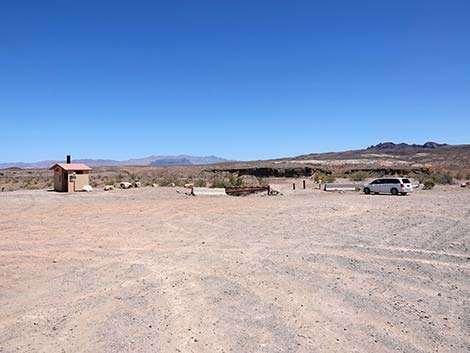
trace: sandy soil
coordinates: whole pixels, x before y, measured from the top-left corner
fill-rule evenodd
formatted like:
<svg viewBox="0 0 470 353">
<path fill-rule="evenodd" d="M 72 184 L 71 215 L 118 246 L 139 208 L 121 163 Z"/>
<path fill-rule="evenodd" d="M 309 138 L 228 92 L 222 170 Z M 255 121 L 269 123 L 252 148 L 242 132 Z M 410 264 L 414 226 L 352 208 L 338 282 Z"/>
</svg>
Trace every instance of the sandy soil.
<svg viewBox="0 0 470 353">
<path fill-rule="evenodd" d="M 364 352 L 468 352 L 470 347 L 470 192 L 450 187 L 444 190 L 422 191 L 406 197 L 368 196 L 352 193 L 339 194 L 299 190 L 280 197 L 255 196 L 243 197 L 187 197 L 171 188 L 148 188 L 84 194 L 59 194 L 43 191 L 20 191 L 0 194 L 0 352 Z"/>
</svg>

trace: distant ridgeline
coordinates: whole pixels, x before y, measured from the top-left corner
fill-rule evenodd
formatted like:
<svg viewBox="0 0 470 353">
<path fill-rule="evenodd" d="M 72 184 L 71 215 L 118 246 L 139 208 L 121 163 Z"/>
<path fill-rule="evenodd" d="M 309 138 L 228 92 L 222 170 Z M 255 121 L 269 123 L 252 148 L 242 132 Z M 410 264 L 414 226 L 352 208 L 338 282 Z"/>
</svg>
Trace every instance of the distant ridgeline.
<svg viewBox="0 0 470 353">
<path fill-rule="evenodd" d="M 162 159 L 156 160 L 151 162 L 150 165 L 155 166 L 168 166 L 183 165 L 181 166 L 189 165 L 193 165 L 193 164 L 190 160 L 185 158 L 180 158 L 182 159 Z"/>
<path fill-rule="evenodd" d="M 202 156 L 180 155 L 175 156 L 150 156 L 142 158 L 137 158 L 125 160 L 97 159 L 76 159 L 75 162 L 85 164 L 91 167 L 108 166 L 147 166 L 151 165 L 156 166 L 195 165 L 205 165 L 230 162 L 229 160 L 215 156 Z M 45 169 L 56 163 L 61 162 L 56 160 L 46 160 L 42 161 L 30 163 L 26 162 L 0 163 L 0 169 L 11 168 L 34 169 Z"/>
<path fill-rule="evenodd" d="M 376 145 L 368 146 L 367 150 L 375 149 L 373 150 L 395 150 L 399 149 L 418 148 L 431 149 L 448 146 L 450 145 L 446 144 L 441 144 L 434 142 L 427 142 L 422 145 L 418 144 L 412 144 L 402 143 L 396 144 L 392 142 L 383 142 L 385 143 L 380 143 Z"/>
</svg>

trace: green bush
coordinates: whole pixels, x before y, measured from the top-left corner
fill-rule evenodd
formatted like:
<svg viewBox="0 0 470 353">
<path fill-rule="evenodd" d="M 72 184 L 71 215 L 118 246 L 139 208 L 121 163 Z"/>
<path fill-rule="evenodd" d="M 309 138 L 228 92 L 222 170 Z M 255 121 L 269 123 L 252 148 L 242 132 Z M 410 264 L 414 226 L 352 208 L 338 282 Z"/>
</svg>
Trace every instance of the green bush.
<svg viewBox="0 0 470 353">
<path fill-rule="evenodd" d="M 432 175 L 432 178 L 436 184 L 447 185 L 452 184 L 453 182 L 453 176 L 447 173 L 437 173 Z"/>
<path fill-rule="evenodd" d="M 432 177 L 431 179 L 430 177 L 424 180 L 423 181 L 424 189 L 427 190 L 433 189 L 435 185 L 435 182 Z"/>
<path fill-rule="evenodd" d="M 223 179 L 217 179 L 213 181 L 210 187 L 213 188 L 223 188 L 225 187 L 225 183 Z"/>
<path fill-rule="evenodd" d="M 327 183 L 334 183 L 336 179 L 335 178 L 333 175 L 326 175 L 323 179 L 324 182 Z"/>
<path fill-rule="evenodd" d="M 447 173 L 440 172 L 429 175 L 419 175 L 415 178 L 422 184 L 423 184 L 427 181 L 431 180 L 435 183 L 433 184 L 447 185 L 452 184 L 454 180 L 453 176 Z"/>
<path fill-rule="evenodd" d="M 416 176 L 415 175 L 415 179 L 417 179 L 418 180 L 420 184 L 424 184 L 425 181 L 431 177 L 429 175 L 425 175 L 421 174 Z"/>
<path fill-rule="evenodd" d="M 240 177 L 234 174 L 231 174 L 229 180 L 229 185 L 232 186 L 242 186 L 243 184 L 243 179 Z"/>
<path fill-rule="evenodd" d="M 355 181 L 361 181 L 365 180 L 368 176 L 368 173 L 363 171 L 357 171 L 350 174 L 350 180 Z"/>
<path fill-rule="evenodd" d="M 258 184 L 261 186 L 267 186 L 268 184 L 268 183 L 265 179 L 261 177 L 257 177 Z"/>
<path fill-rule="evenodd" d="M 202 179 L 199 179 L 197 180 L 193 183 L 194 187 L 206 187 L 207 185 L 206 181 Z"/>
<path fill-rule="evenodd" d="M 314 181 L 317 182 L 329 183 L 333 183 L 336 180 L 334 176 L 332 175 L 315 175 L 314 177 Z"/>
<path fill-rule="evenodd" d="M 175 185 L 177 184 L 177 180 L 175 178 L 167 177 L 168 178 L 163 178 L 158 180 L 158 185 L 162 187 L 169 186 L 173 184 Z"/>
<path fill-rule="evenodd" d="M 324 180 L 324 176 L 322 175 L 315 175 L 314 177 L 314 181 L 317 182 L 323 181 Z"/>
</svg>

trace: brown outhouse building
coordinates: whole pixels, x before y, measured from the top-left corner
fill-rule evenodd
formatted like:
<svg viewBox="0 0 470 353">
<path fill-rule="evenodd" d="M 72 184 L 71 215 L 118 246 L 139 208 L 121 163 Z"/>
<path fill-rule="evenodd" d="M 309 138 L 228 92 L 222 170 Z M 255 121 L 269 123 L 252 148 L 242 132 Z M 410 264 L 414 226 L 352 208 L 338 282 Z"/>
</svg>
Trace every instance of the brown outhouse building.
<svg viewBox="0 0 470 353">
<path fill-rule="evenodd" d="M 62 192 L 70 192 L 81 191 L 85 185 L 89 185 L 89 176 L 91 168 L 84 164 L 76 163 L 58 163 L 49 168 L 54 171 L 54 190 Z M 68 157 L 68 162 L 71 159 Z"/>
</svg>

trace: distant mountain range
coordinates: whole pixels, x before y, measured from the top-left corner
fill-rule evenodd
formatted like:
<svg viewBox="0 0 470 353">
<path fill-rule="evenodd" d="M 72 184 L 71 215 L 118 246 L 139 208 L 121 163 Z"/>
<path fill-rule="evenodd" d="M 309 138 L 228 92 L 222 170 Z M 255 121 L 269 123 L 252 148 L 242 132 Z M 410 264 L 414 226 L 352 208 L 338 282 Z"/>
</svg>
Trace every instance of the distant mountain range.
<svg viewBox="0 0 470 353">
<path fill-rule="evenodd" d="M 143 158 L 131 159 L 119 161 L 120 160 L 102 159 L 72 159 L 72 163 L 83 163 L 91 167 L 106 166 L 145 166 L 154 165 L 158 166 L 173 165 L 171 166 L 180 165 L 206 165 L 229 162 L 229 160 L 214 156 L 205 156 L 201 157 L 199 156 L 179 155 L 177 156 L 151 156 Z M 31 169 L 43 169 L 48 168 L 54 164 L 60 162 L 64 162 L 64 160 L 60 161 L 54 160 L 45 160 L 31 163 L 24 162 L 8 163 L 0 163 L 0 169 L 12 168 Z"/>
<path fill-rule="evenodd" d="M 201 157 L 185 155 L 169 156 L 151 156 L 143 158 L 125 160 L 121 161 L 106 159 L 71 159 L 75 163 L 83 163 L 92 167 L 107 166 L 175 166 L 208 165 L 233 162 L 230 167 L 224 166 L 224 168 L 237 168 L 241 166 L 255 166 L 266 165 L 279 167 L 283 164 L 289 164 L 323 166 L 332 168 L 354 166 L 354 168 L 361 166 L 375 167 L 410 166 L 417 167 L 428 165 L 449 170 L 466 169 L 470 170 L 470 144 L 464 145 L 451 145 L 443 143 L 429 142 L 422 144 L 411 144 L 405 143 L 383 142 L 363 149 L 338 152 L 313 153 L 292 157 L 261 161 L 237 162 L 214 156 Z M 34 169 L 43 169 L 61 161 L 47 160 L 33 163 L 0 163 L 0 169 L 11 168 Z"/>
</svg>

